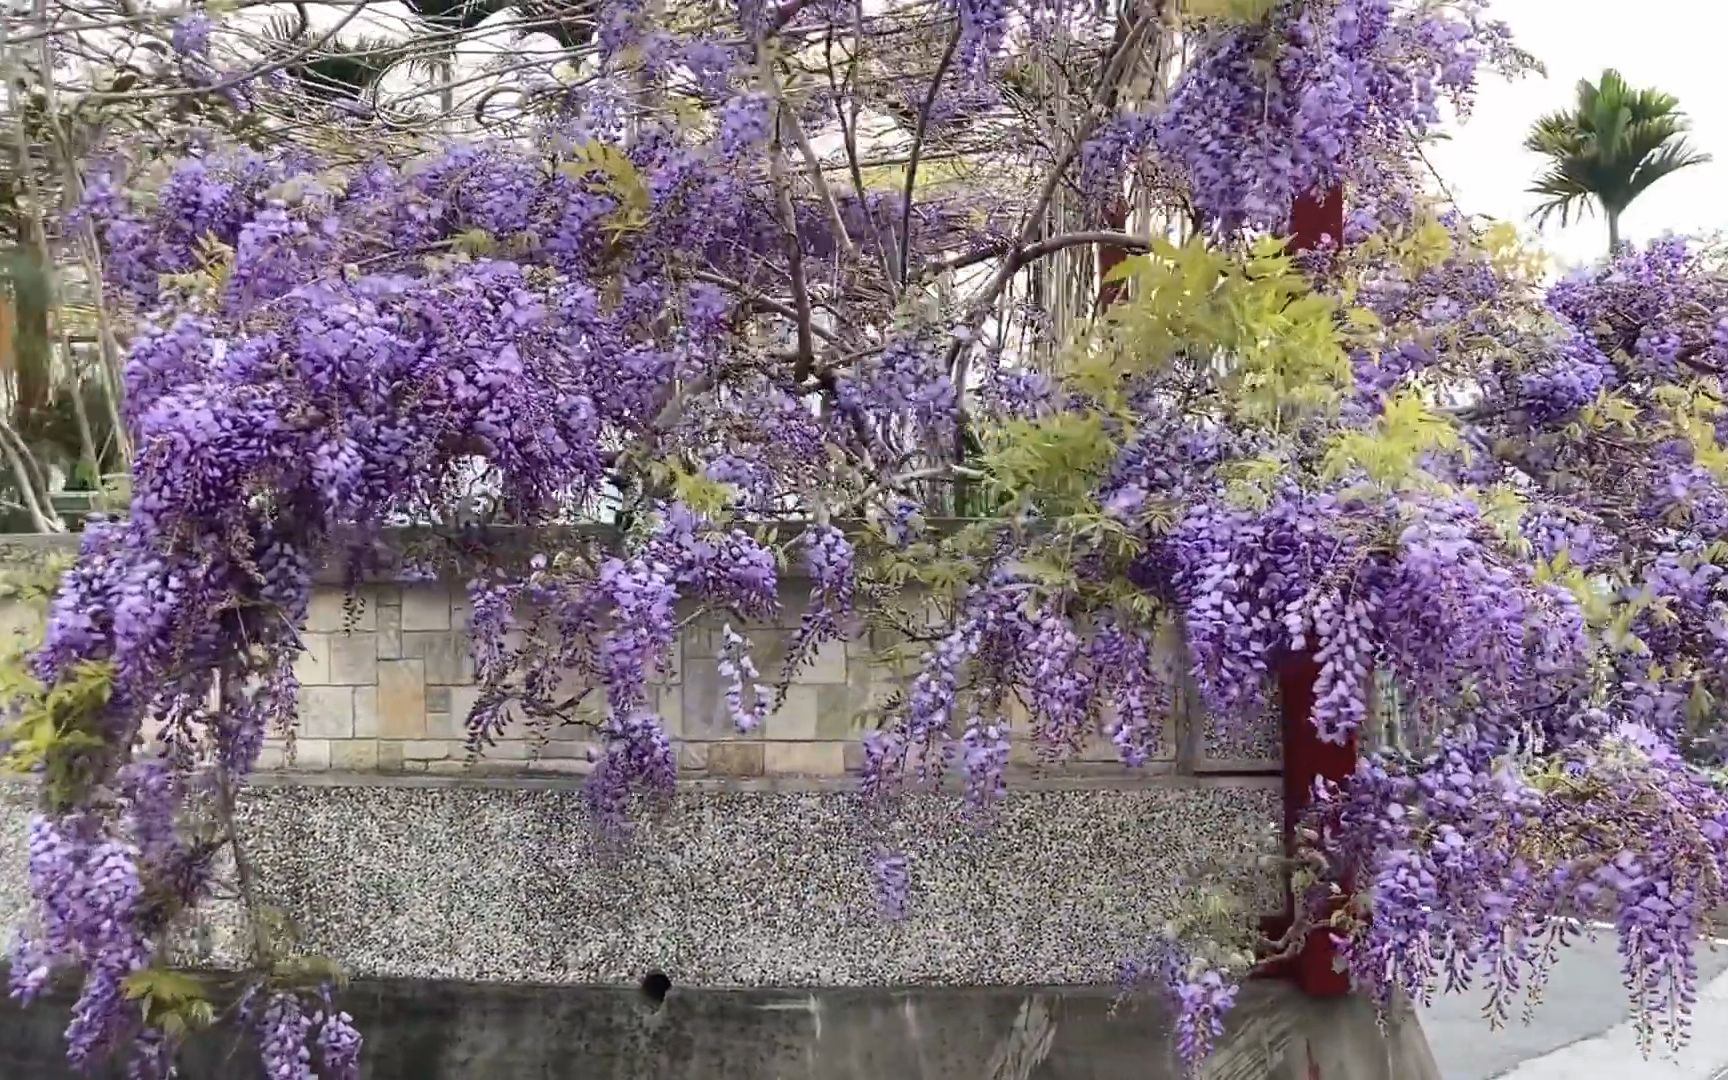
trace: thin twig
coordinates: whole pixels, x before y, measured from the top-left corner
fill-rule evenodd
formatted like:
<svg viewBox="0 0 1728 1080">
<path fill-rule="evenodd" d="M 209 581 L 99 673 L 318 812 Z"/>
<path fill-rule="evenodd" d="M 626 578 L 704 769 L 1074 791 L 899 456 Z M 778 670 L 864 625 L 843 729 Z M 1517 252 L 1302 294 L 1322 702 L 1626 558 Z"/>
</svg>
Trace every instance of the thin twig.
<svg viewBox="0 0 1728 1080">
<path fill-rule="evenodd" d="M 795 321 L 799 319 L 798 309 L 766 295 L 758 289 L 730 277 L 706 270 L 693 270 L 688 272 L 692 278 L 721 286 L 735 292 L 757 307 Z M 812 323 L 809 328 L 814 337 L 835 345 L 843 344 L 841 337 L 828 329 Z"/>
<path fill-rule="evenodd" d="M 834 229 L 835 241 L 845 262 L 849 263 L 856 258 L 856 250 L 835 196 L 827 183 L 819 160 L 798 119 L 794 110 L 786 109 L 782 111 L 788 126 L 788 130 L 799 150 L 817 195 L 828 211 Z"/>
<path fill-rule="evenodd" d="M 898 244 L 898 276 L 902 287 L 908 282 L 910 270 L 910 228 L 914 188 L 930 116 L 943 81 L 956 53 L 961 34 L 961 26 L 957 21 L 949 37 L 943 54 L 920 107 L 913 137 L 902 194 L 901 215 Z"/>
<path fill-rule="evenodd" d="M 768 150 L 770 180 L 792 294 L 798 354 L 794 364 L 794 382 L 801 382 L 807 377 L 815 355 L 810 297 L 803 267 L 802 243 L 798 234 L 790 183 L 785 164 L 783 147 L 784 105 L 772 67 L 772 58 L 766 37 L 758 39 L 757 48 L 761 76 L 770 98 L 772 136 Z"/>
<path fill-rule="evenodd" d="M 114 93 L 110 92 L 94 92 L 81 96 L 81 102 L 132 101 L 206 96 L 222 92 L 294 64 L 315 52 L 332 39 L 367 7 L 371 0 L 355 0 L 348 13 L 331 28 L 302 48 L 270 62 L 207 85 L 189 88 L 184 87 Z"/>
<path fill-rule="evenodd" d="M 854 42 L 848 58 L 847 71 L 843 84 L 850 92 L 842 94 L 841 87 L 835 80 L 834 67 L 830 58 L 827 69 L 836 115 L 841 131 L 846 164 L 861 210 L 875 240 L 878 257 L 891 302 L 898 303 L 899 284 L 892 267 L 891 257 L 865 196 L 866 188 L 862 172 L 856 134 L 860 108 L 859 96 L 855 91 L 857 69 L 863 49 L 864 33 L 862 0 L 854 0 Z M 831 57 L 833 35 L 830 31 L 828 42 Z"/>
<path fill-rule="evenodd" d="M 236 877 L 252 939 L 251 948 L 253 965 L 259 967 L 267 966 L 271 958 L 271 948 L 268 936 L 259 914 L 261 907 L 254 874 L 240 838 L 237 824 L 235 799 L 231 780 L 225 766 L 218 760 L 213 769 L 217 799 L 218 813 L 222 821 L 235 865 Z M 232 672 L 224 672 L 218 677 L 225 680 Z"/>
<path fill-rule="evenodd" d="M 1005 256 L 1015 261 L 1018 270 L 1046 256 L 1069 247 L 1084 245 L 1103 245 L 1141 251 L 1149 247 L 1151 239 L 1117 231 L 1096 230 L 1072 233 L 1048 238 L 1024 247 L 1017 247 L 1007 239 L 978 247 L 933 264 L 930 269 L 937 272 L 961 269 L 997 257 Z"/>
</svg>

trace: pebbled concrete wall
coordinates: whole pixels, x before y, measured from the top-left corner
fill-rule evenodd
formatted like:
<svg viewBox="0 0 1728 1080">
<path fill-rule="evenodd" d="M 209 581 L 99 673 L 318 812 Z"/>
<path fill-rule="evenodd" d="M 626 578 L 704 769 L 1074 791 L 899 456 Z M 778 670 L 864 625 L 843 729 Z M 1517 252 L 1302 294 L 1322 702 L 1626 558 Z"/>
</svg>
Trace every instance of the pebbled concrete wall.
<svg viewBox="0 0 1728 1080">
<path fill-rule="evenodd" d="M 956 797 L 912 797 L 890 822 L 868 824 L 845 785 L 688 784 L 660 811 L 643 815 L 626 849 L 609 853 L 593 843 L 580 791 L 572 783 L 333 780 L 326 783 L 266 783 L 244 791 L 240 809 L 248 852 L 267 898 L 288 912 L 307 951 L 332 957 L 357 977 L 634 985 L 650 970 L 664 971 L 678 986 L 1024 985 L 1110 983 L 1119 965 L 1193 897 L 1191 877 L 1222 873 L 1254 911 L 1276 907 L 1272 882 L 1253 873 L 1253 843 L 1279 812 L 1279 790 L 1260 780 L 1194 780 L 1127 787 L 1071 782 L 1015 790 L 986 829 L 966 818 Z M 14 787 L 0 802 L 0 913 L 15 914 L 23 902 L 22 837 L 29 795 Z M 884 837 L 910 854 L 914 881 L 907 918 L 889 923 L 877 909 L 870 871 L 871 853 Z M 224 967 L 239 956 L 232 912 L 215 905 L 213 920 L 185 939 L 185 961 Z"/>
</svg>

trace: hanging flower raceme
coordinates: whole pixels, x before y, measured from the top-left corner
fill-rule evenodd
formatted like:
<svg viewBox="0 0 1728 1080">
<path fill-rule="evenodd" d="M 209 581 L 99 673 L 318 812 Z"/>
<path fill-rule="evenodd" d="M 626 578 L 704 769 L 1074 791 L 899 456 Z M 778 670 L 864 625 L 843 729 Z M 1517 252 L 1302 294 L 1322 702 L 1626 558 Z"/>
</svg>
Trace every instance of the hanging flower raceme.
<svg viewBox="0 0 1728 1080">
<path fill-rule="evenodd" d="M 1219 227 L 1285 228 L 1294 199 L 1343 184 L 1379 144 L 1395 143 L 1438 124 L 1442 98 L 1467 106 L 1478 64 L 1504 54 L 1505 27 L 1484 20 L 1482 2 L 1440 6 L 1395 0 L 1280 0 L 1261 18 L 1215 31 L 1218 37 L 1179 79 L 1166 111 L 1155 122 L 1153 140 L 1163 160 L 1181 167 L 1196 207 Z"/>
</svg>

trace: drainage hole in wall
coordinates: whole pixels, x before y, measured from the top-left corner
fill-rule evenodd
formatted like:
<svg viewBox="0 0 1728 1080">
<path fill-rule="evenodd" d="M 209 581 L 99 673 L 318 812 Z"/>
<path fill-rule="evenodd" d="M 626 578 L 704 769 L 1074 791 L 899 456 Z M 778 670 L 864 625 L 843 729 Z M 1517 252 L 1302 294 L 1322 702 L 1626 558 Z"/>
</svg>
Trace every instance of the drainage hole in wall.
<svg viewBox="0 0 1728 1080">
<path fill-rule="evenodd" d="M 645 974 L 640 983 L 640 991 L 646 1001 L 657 1008 L 664 1003 L 666 997 L 672 986 L 670 978 L 664 973 L 658 970 L 651 970 Z"/>
</svg>

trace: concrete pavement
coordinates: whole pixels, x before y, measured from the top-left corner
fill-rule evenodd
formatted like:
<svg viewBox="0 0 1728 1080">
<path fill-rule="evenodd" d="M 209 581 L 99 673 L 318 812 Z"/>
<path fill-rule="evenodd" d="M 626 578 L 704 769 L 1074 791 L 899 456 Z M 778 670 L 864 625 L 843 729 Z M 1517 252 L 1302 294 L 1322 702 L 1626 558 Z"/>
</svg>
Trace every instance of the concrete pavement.
<svg viewBox="0 0 1728 1080">
<path fill-rule="evenodd" d="M 1580 941 L 1561 956 L 1529 1024 L 1522 1023 L 1516 1011 L 1509 1026 L 1492 1031 L 1481 1015 L 1488 996 L 1482 991 L 1440 998 L 1422 1013 L 1423 1026 L 1445 1080 L 1728 1080 L 1728 943 L 1699 953 L 1701 987 L 1689 1045 L 1675 1054 L 1659 1041 L 1649 1058 L 1641 1054 L 1631 1025 L 1612 931 L 1603 930 L 1595 941 Z"/>
</svg>

